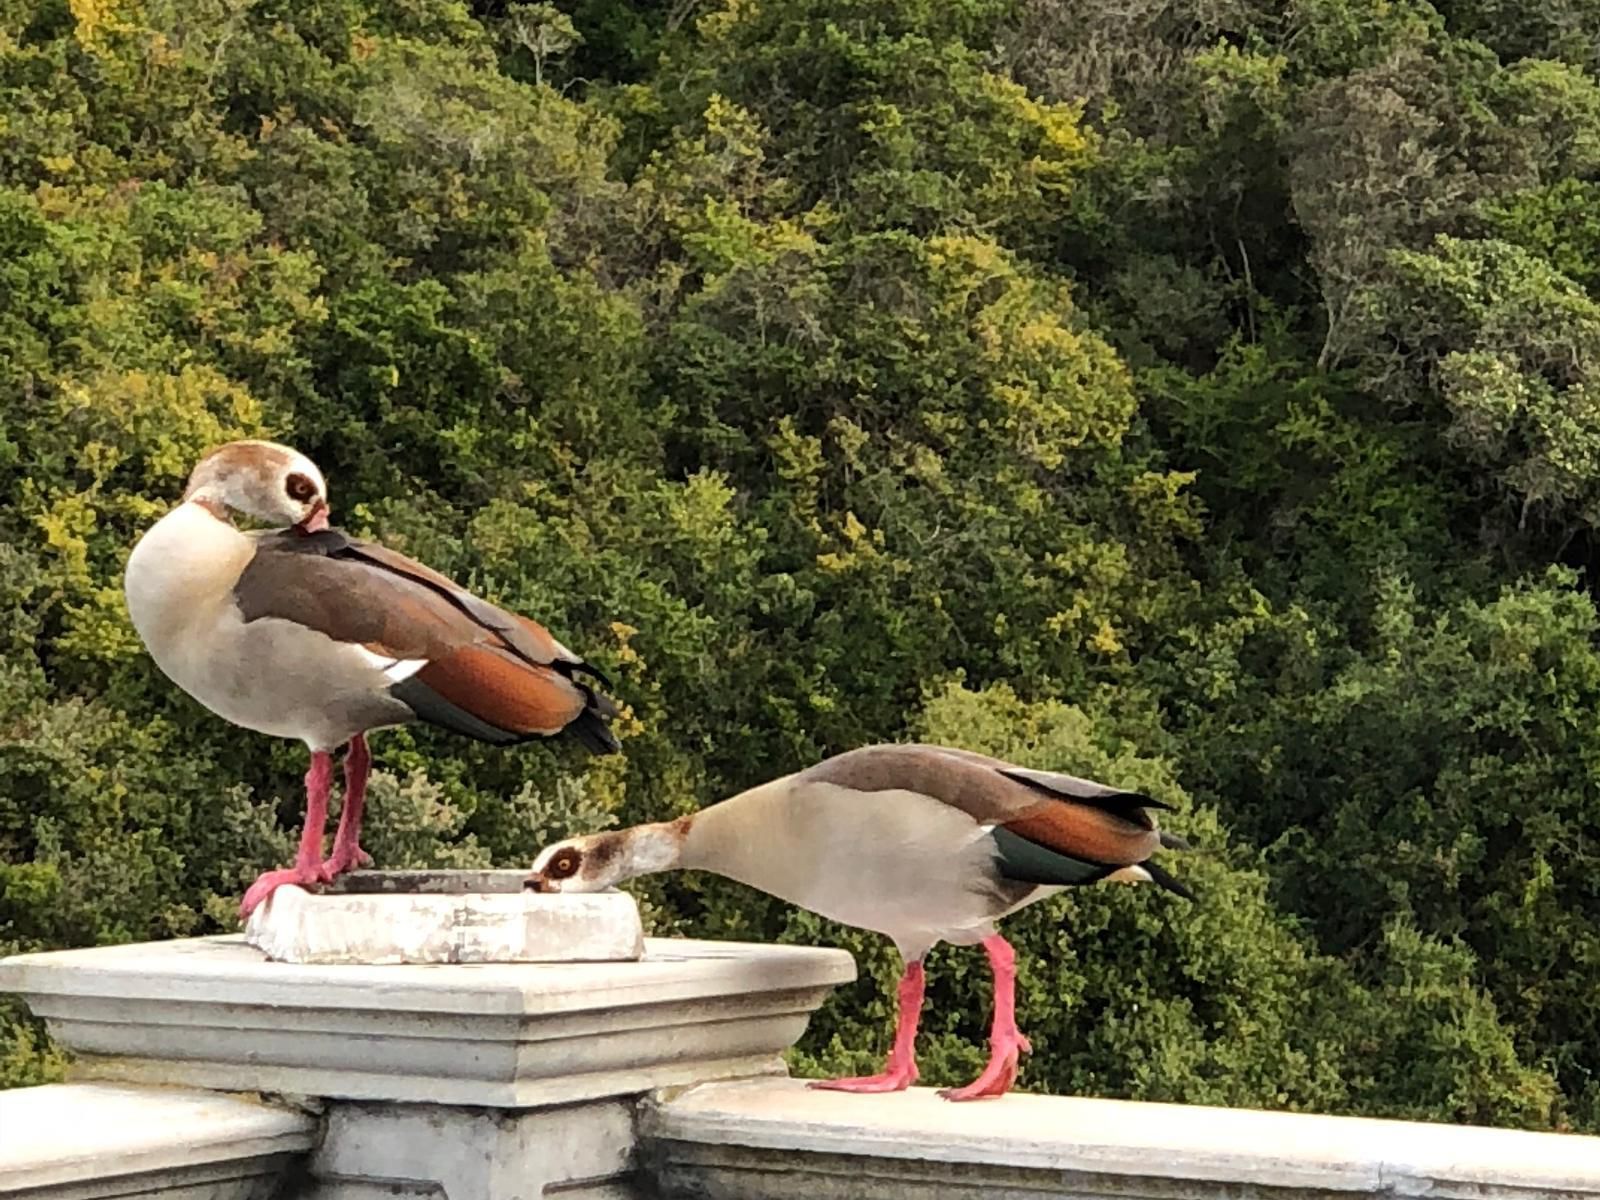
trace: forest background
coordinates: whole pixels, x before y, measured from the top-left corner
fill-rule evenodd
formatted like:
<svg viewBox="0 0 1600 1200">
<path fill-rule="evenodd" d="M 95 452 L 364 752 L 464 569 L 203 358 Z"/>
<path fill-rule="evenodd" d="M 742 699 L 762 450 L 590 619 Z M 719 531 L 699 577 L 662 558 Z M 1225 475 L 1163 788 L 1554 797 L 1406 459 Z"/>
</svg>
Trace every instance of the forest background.
<svg viewBox="0 0 1600 1200">
<path fill-rule="evenodd" d="M 1594 591 L 1600 505 L 1600 51 L 1600 0 L 688 0 L 511 5 L 435 0 L 0 0 L 0 952 L 230 931 L 242 886 L 291 852 L 304 750 L 229 728 L 161 679 L 127 623 L 119 582 L 124 557 L 206 447 L 237 436 L 290 440 L 327 470 L 336 517 L 539 619 L 614 675 L 626 755 L 598 761 L 567 745 L 500 752 L 416 727 L 377 736 L 371 848 L 385 865 L 524 865 L 555 834 L 677 814 L 867 740 L 936 739 L 1144 789 L 1182 809 L 1172 824 L 1207 849 L 1176 864 L 1202 902 L 1110 886 L 1063 897 L 1016 917 L 1028 1089 L 1600 1131 L 1600 655 Z M 887 1039 L 895 962 L 886 944 L 714 879 L 680 875 L 638 889 L 658 932 L 843 944 L 863 970 L 816 1018 L 793 1063 L 801 1071 L 871 1070 Z M 924 1045 L 927 1081 L 960 1081 L 981 1063 L 987 987 L 980 955 L 936 951 Z M 0 1018 L 0 1084 L 52 1078 L 61 1058 L 15 1005 Z"/>
</svg>

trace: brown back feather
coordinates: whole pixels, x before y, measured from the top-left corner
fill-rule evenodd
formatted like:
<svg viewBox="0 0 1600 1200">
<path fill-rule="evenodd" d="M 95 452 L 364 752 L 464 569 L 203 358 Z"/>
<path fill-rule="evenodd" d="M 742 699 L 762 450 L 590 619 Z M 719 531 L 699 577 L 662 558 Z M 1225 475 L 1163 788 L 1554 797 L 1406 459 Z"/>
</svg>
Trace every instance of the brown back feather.
<svg viewBox="0 0 1600 1200">
<path fill-rule="evenodd" d="M 235 586 L 234 597 L 245 622 L 268 618 L 288 620 L 323 633 L 337 642 L 363 645 L 394 658 L 440 658 L 459 646 L 488 639 L 491 635 L 435 591 L 402 576 L 374 570 L 358 560 L 283 551 L 264 538 Z"/>
</svg>

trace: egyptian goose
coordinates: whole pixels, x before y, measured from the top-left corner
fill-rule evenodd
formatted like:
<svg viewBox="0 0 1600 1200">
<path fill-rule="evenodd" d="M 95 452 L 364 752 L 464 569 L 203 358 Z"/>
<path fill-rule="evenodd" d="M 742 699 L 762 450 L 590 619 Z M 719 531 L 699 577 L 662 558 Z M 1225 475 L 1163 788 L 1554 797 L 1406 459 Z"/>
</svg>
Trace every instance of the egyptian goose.
<svg viewBox="0 0 1600 1200">
<path fill-rule="evenodd" d="M 847 752 L 674 821 L 569 839 L 542 850 L 525 885 L 539 892 L 594 892 L 638 875 L 680 868 L 710 870 L 838 921 L 885 934 L 894 940 L 906 966 L 898 988 L 899 1012 L 894 1041 L 882 1074 L 818 1082 L 811 1086 L 856 1092 L 897 1091 L 917 1080 L 914 1044 L 924 993 L 924 958 L 937 942 L 984 946 L 995 988 L 990 1061 L 976 1082 L 940 1093 L 952 1101 L 1003 1095 L 1016 1080 L 1019 1053 L 1031 1049 L 1014 1024 L 1015 952 L 995 928 L 998 919 L 1067 887 L 1105 880 L 1151 882 L 1189 899 L 1193 894 L 1150 859 L 1160 847 L 1186 848 L 1181 839 L 1159 830 L 1150 809 L 1171 807 L 1150 798 L 1065 774 L 1033 770 L 975 753 L 932 745 L 878 745 Z"/>
<path fill-rule="evenodd" d="M 605 678 L 536 623 L 496 607 L 403 555 L 330 528 L 326 482 L 317 466 L 294 449 L 264 441 L 238 441 L 210 453 L 193 468 L 182 502 L 144 534 L 130 555 L 125 574 L 126 599 L 133 624 L 162 672 L 198 701 L 232 723 L 269 735 L 304 740 L 311 752 L 305 823 L 294 867 L 263 873 L 242 898 L 245 916 L 284 883 L 311 886 L 371 860 L 358 844 L 370 758 L 365 732 L 418 719 L 489 743 L 508 744 L 567 731 L 597 754 L 620 748 L 606 722 L 616 707 L 580 677 Z M 330 857 L 321 858 L 335 748 L 345 745 L 345 801 Z M 234 526 L 229 510 L 288 529 L 246 533 Z"/>
</svg>

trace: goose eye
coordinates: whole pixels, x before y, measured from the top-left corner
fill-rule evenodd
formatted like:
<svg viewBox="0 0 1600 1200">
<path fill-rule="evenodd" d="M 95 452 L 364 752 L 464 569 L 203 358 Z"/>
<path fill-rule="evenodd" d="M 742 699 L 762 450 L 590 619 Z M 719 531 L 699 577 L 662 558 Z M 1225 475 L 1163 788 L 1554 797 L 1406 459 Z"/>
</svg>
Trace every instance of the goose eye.
<svg viewBox="0 0 1600 1200">
<path fill-rule="evenodd" d="M 288 476 L 285 485 L 286 492 L 291 499 L 299 503 L 303 503 L 313 498 L 317 491 L 315 483 L 306 475 L 299 473 L 293 473 Z"/>
<path fill-rule="evenodd" d="M 551 876 L 558 879 L 568 877 L 574 874 L 578 868 L 580 861 L 580 856 L 573 852 L 564 852 L 553 859 L 546 872 Z"/>
</svg>

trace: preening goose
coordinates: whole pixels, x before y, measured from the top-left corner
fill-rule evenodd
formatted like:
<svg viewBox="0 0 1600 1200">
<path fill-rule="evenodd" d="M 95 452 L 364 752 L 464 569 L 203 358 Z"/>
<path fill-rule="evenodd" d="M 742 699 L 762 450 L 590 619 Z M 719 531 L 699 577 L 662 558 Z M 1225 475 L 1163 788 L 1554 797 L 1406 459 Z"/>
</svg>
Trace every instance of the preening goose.
<svg viewBox="0 0 1600 1200">
<path fill-rule="evenodd" d="M 732 878 L 832 919 L 885 934 L 894 941 L 904 961 L 896 1031 L 885 1069 L 879 1075 L 817 1082 L 813 1086 L 860 1092 L 900 1091 L 917 1080 L 914 1043 L 924 992 L 923 959 L 937 942 L 983 945 L 993 972 L 994 1000 L 990 1061 L 976 1082 L 940 1093 L 953 1101 L 1003 1095 L 1016 1080 L 1019 1053 L 1031 1048 L 1014 1023 L 1014 951 L 996 929 L 998 919 L 1066 887 L 1108 880 L 1152 882 L 1189 899 L 1192 894 L 1150 858 L 1160 847 L 1185 848 L 1182 840 L 1159 830 L 1151 810 L 1170 805 L 1073 776 L 1033 770 L 970 752 L 932 745 L 878 745 L 844 753 L 674 821 L 569 839 L 541 850 L 525 886 L 539 892 L 593 892 L 638 875 L 680 868 L 703 869 Z"/>
<path fill-rule="evenodd" d="M 129 557 L 124 583 L 131 620 L 158 666 L 177 685 L 215 713 L 247 729 L 306 742 L 313 760 L 305 781 L 308 811 L 294 867 L 263 874 L 246 893 L 241 909 L 246 915 L 282 884 L 314 885 L 370 860 L 358 844 L 370 757 L 365 732 L 420 719 L 486 742 L 508 744 L 568 731 L 597 754 L 620 748 L 605 722 L 617 710 L 582 677 L 604 678 L 532 620 L 505 612 L 405 556 L 329 527 L 326 482 L 314 463 L 289 447 L 263 441 L 240 441 L 223 446 L 198 462 L 181 503 L 144 534 Z M 322 859 L 322 842 L 333 769 L 331 751 L 345 745 L 345 800 L 331 855 Z M 246 533 L 234 526 L 231 511 L 290 529 Z"/>
</svg>

